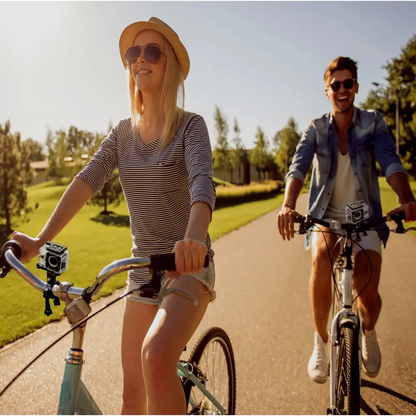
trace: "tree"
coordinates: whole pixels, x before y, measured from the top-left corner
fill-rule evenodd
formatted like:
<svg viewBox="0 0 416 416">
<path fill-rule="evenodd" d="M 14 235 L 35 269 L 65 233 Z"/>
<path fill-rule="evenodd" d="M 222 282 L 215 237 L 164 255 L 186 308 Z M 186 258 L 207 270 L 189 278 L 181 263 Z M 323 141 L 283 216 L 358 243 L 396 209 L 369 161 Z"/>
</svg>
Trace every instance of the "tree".
<svg viewBox="0 0 416 416">
<path fill-rule="evenodd" d="M 380 86 L 376 89 L 370 91 L 365 102 L 360 105 L 365 109 L 372 109 L 377 110 L 383 113 L 387 124 L 395 139 L 397 138 L 396 123 L 395 115 L 396 111 L 396 100 L 398 95 L 399 107 L 399 126 L 400 134 L 399 151 L 403 164 L 411 176 L 416 177 L 416 35 L 414 35 L 402 50 L 401 54 L 398 58 L 394 58 L 382 67 L 387 70 L 387 88 Z"/>
<path fill-rule="evenodd" d="M 124 195 L 119 181 L 119 177 L 118 170 L 116 170 L 111 178 L 107 181 L 103 187 L 89 202 L 89 204 L 105 208 L 100 213 L 100 215 L 109 215 L 113 213 L 107 209 L 110 204 L 116 207 L 120 204 L 123 199 Z M 94 139 L 90 144 L 89 155 L 93 155 L 98 149 L 101 143 L 105 138 L 107 136 L 103 135 L 95 134 Z M 112 128 L 110 123 L 109 130 L 110 132 Z"/>
<path fill-rule="evenodd" d="M 29 160 L 32 162 L 45 160 L 45 156 L 43 153 L 43 149 L 42 145 L 38 142 L 30 138 L 26 139 L 28 140 L 23 141 L 23 145 L 27 146 L 29 151 Z"/>
<path fill-rule="evenodd" d="M 299 142 L 301 137 L 297 130 L 297 125 L 294 119 L 291 117 L 288 121 L 286 126 L 281 130 L 275 134 L 273 138 L 273 142 L 275 146 L 275 161 L 280 171 L 285 176 L 287 173 L 297 146 Z"/>
<path fill-rule="evenodd" d="M 51 130 L 48 130 L 46 142 L 46 146 L 48 150 L 48 168 L 46 172 L 46 176 L 59 177 L 63 177 L 66 173 L 65 169 L 66 161 L 65 159 L 69 157 L 67 140 L 67 136 L 65 131 L 61 130 L 57 131 L 54 135 Z"/>
<path fill-rule="evenodd" d="M 216 156 L 214 160 L 214 168 L 221 169 L 230 170 L 231 166 L 229 155 L 229 146 L 227 137 L 228 131 L 228 124 L 225 118 L 221 112 L 218 106 L 216 104 L 214 115 L 215 124 L 215 128 L 217 132 L 217 143 L 215 148 L 215 152 Z"/>
<path fill-rule="evenodd" d="M 250 163 L 254 164 L 257 168 L 258 175 L 259 181 L 261 178 L 261 171 L 265 169 L 269 162 L 269 154 L 267 149 L 269 144 L 267 139 L 264 133 L 259 126 L 256 136 L 255 145 L 254 149 L 250 152 L 249 159 Z"/>
<path fill-rule="evenodd" d="M 230 152 L 231 177 L 231 183 L 232 179 L 233 170 L 238 166 L 238 184 L 242 183 L 241 182 L 241 171 L 240 166 L 247 156 L 247 152 L 240 136 L 241 131 L 238 125 L 237 119 L 235 117 L 234 122 L 234 128 L 233 128 L 235 135 L 232 141 L 234 148 Z"/>
<path fill-rule="evenodd" d="M 0 218 L 6 222 L 1 225 L 4 227 L 4 233 L 7 237 L 12 231 L 12 224 L 14 220 L 19 219 L 23 222 L 27 220 L 26 214 L 31 210 L 28 205 L 26 187 L 30 184 L 33 177 L 33 172 L 30 165 L 30 148 L 21 142 L 20 134 L 16 133 L 12 134 L 10 128 L 10 121 L 6 121 L 4 127 L 0 124 Z"/>
</svg>

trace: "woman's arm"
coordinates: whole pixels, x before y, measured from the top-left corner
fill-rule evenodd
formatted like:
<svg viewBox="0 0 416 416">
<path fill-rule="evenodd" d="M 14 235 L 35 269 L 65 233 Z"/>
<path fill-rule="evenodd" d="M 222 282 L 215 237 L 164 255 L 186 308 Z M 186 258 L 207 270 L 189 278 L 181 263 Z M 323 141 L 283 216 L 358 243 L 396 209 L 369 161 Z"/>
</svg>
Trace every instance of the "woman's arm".
<svg viewBox="0 0 416 416">
<path fill-rule="evenodd" d="M 23 247 L 23 252 L 22 261 L 28 261 L 37 255 L 41 246 L 55 238 L 59 233 L 89 200 L 92 196 L 92 191 L 89 185 L 83 179 L 75 178 L 71 183 L 61 198 L 57 206 L 46 224 L 37 237 L 33 238 L 18 232 L 13 233 L 12 238 L 20 242 Z"/>
</svg>

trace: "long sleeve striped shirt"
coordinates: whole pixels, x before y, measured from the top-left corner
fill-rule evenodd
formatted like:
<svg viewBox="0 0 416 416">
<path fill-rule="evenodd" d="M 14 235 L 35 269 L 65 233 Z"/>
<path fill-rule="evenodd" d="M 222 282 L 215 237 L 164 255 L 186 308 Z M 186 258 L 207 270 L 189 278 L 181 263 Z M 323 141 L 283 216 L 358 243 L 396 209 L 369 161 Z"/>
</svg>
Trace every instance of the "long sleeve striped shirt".
<svg viewBox="0 0 416 416">
<path fill-rule="evenodd" d="M 139 133 L 134 134 L 130 119 L 121 120 L 113 129 L 86 166 L 77 176 L 85 181 L 91 188 L 94 195 L 98 193 L 104 185 L 112 176 L 115 169 L 119 168 L 119 178 L 128 206 L 133 243 L 132 256 L 140 257 L 171 252 L 176 241 L 183 240 L 188 224 L 191 206 L 198 201 L 206 202 L 213 211 L 216 197 L 215 185 L 212 179 L 212 154 L 207 127 L 203 118 L 195 113 L 184 112 L 173 140 L 165 147 L 159 147 L 160 139 L 149 143 L 143 143 Z M 129 271 L 129 278 L 140 284 L 150 277 L 147 270 Z M 211 262 L 214 254 L 212 250 L 210 237 L 207 232 L 206 243 Z"/>
</svg>

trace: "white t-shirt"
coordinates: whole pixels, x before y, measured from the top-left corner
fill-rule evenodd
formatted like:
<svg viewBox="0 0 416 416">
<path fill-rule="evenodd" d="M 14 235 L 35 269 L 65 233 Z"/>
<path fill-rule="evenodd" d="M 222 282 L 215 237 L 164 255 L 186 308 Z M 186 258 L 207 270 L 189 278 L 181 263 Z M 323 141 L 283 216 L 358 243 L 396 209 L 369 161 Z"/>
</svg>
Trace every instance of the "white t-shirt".
<svg viewBox="0 0 416 416">
<path fill-rule="evenodd" d="M 349 153 L 343 156 L 339 150 L 338 153 L 338 163 L 337 172 L 335 177 L 333 191 L 326 211 L 324 217 L 338 220 L 345 223 L 345 208 L 348 203 L 354 202 L 360 199 L 357 193 L 355 180 L 350 158 Z"/>
</svg>

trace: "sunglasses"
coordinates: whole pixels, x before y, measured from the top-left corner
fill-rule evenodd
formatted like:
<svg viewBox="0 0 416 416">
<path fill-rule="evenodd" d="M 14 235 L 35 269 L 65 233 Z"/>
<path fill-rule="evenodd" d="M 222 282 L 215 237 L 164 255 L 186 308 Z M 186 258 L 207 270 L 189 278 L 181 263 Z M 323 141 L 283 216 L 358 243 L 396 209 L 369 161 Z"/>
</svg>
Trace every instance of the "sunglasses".
<svg viewBox="0 0 416 416">
<path fill-rule="evenodd" d="M 163 54 L 159 47 L 154 45 L 142 46 L 137 45 L 129 48 L 126 53 L 125 57 L 127 65 L 130 65 L 136 62 L 141 55 L 144 50 L 144 56 L 147 62 L 154 65 L 159 62 Z"/>
<path fill-rule="evenodd" d="M 347 79 L 342 82 L 338 81 L 335 81 L 329 85 L 331 88 L 333 92 L 338 92 L 340 89 L 342 84 L 343 86 L 344 84 L 344 88 L 348 90 L 353 88 L 356 79 L 355 79 L 349 78 L 351 79 Z"/>
</svg>

